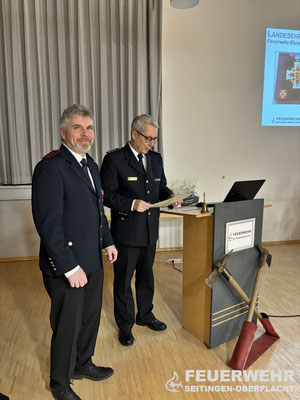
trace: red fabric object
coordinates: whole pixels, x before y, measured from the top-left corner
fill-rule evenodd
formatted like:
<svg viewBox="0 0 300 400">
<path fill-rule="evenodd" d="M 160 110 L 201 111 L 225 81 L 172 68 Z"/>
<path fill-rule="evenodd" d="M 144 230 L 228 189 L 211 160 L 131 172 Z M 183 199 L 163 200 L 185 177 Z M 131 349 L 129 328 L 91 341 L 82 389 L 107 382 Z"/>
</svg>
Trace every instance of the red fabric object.
<svg viewBox="0 0 300 400">
<path fill-rule="evenodd" d="M 262 313 L 263 318 L 259 320 L 263 326 L 267 334 L 271 336 L 279 338 L 280 337 L 276 332 L 271 323 L 267 315 L 267 314 Z"/>
<path fill-rule="evenodd" d="M 229 360 L 228 366 L 236 370 L 246 370 L 250 366 L 264 353 L 273 345 L 280 337 L 275 330 L 272 325 L 267 315 L 267 314 L 262 313 L 263 318 L 259 320 L 263 326 L 266 332 L 260 337 L 257 340 L 253 342 L 255 334 L 257 330 L 257 326 L 250 322 L 244 321 L 239 338 L 237 342 L 232 356 L 230 362 Z"/>
<path fill-rule="evenodd" d="M 249 366 L 250 366 L 263 354 L 267 351 L 269 347 L 279 339 L 279 336 L 270 336 L 269 334 L 265 333 L 254 342 L 250 351 L 246 362 L 244 366 L 245 371 Z"/>
<path fill-rule="evenodd" d="M 235 370 L 243 370 L 253 343 L 256 331 L 258 327 L 254 324 L 252 322 L 244 321 L 239 338 L 237 342 L 231 359 L 228 364 L 229 367 Z"/>
</svg>

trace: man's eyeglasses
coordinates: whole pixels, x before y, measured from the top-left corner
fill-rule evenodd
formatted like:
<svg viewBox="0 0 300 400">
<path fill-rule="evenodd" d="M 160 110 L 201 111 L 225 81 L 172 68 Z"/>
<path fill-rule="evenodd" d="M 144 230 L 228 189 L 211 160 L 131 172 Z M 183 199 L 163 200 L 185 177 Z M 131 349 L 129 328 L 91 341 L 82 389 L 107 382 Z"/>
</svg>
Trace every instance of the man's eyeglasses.
<svg viewBox="0 0 300 400">
<path fill-rule="evenodd" d="M 154 142 L 152 143 L 154 143 L 158 142 L 159 138 L 157 137 L 154 138 L 150 136 L 146 136 L 142 133 L 135 129 L 136 132 L 145 138 L 146 142 L 149 143 L 152 141 Z"/>
</svg>

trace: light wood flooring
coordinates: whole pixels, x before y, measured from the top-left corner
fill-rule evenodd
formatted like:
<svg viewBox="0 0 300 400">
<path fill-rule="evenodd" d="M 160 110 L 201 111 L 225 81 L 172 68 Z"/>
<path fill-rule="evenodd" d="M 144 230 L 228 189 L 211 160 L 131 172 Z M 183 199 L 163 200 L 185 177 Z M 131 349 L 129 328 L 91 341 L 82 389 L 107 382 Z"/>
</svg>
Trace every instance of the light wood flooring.
<svg viewBox="0 0 300 400">
<path fill-rule="evenodd" d="M 165 262 L 168 258 L 182 257 L 182 252 L 175 252 L 157 252 L 155 266 L 155 289 L 154 310 L 156 317 L 167 323 L 168 329 L 163 332 L 154 332 L 145 327 L 134 326 L 133 331 L 136 341 L 134 345 L 128 348 L 120 345 L 117 339 L 117 330 L 113 315 L 112 290 L 112 266 L 105 265 L 104 297 L 101 323 L 94 360 L 96 364 L 114 367 L 115 373 L 112 378 L 102 382 L 95 382 L 87 380 L 75 381 L 73 388 L 83 400 L 113 400 L 218 399 L 300 399 L 300 318 L 271 318 L 271 322 L 281 337 L 249 370 L 293 370 L 295 375 L 295 382 L 219 382 L 196 382 L 194 378 L 189 382 L 185 382 L 185 370 L 230 370 L 226 365 L 233 351 L 236 339 L 211 350 L 207 349 L 205 344 L 181 327 L 181 292 L 182 274 L 174 269 Z M 51 333 L 49 323 L 49 299 L 44 289 L 37 261 L 0 263 L 0 393 L 4 393 L 12 400 L 48 400 L 53 399 L 48 386 L 49 363 L 49 350 Z M 299 314 L 300 294 L 300 244 L 267 246 L 274 258 L 270 269 L 265 269 L 260 296 L 260 310 L 271 315 L 284 315 Z M 207 389 L 213 385 L 233 386 L 236 391 L 212 392 L 185 392 L 185 385 L 203 385 Z M 250 392 L 256 386 L 267 386 L 271 389 L 272 385 L 279 386 L 288 386 L 288 392 Z M 166 382 L 172 378 L 175 370 L 183 387 L 178 388 L 179 392 L 171 392 L 166 389 Z M 247 386 L 247 392 L 239 392 L 239 386 Z M 259 335 L 264 332 L 259 325 Z"/>
</svg>

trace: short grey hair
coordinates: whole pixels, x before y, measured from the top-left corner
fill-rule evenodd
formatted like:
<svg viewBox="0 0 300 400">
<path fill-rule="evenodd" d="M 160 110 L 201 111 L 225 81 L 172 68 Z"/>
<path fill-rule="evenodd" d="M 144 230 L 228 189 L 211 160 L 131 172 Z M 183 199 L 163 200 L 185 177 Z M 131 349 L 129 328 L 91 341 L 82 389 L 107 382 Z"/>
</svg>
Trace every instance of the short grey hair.
<svg viewBox="0 0 300 400">
<path fill-rule="evenodd" d="M 131 133 L 133 130 L 142 131 L 143 131 L 145 127 L 145 125 L 149 124 L 153 126 L 158 129 L 159 127 L 159 125 L 155 119 L 150 115 L 146 114 L 141 114 L 143 115 L 137 116 L 135 117 L 132 122 L 131 127 Z"/>
<path fill-rule="evenodd" d="M 91 110 L 90 110 L 86 107 L 83 105 L 77 104 L 73 104 L 64 110 L 60 119 L 60 128 L 64 131 L 66 131 L 67 126 L 69 122 L 69 121 L 73 116 L 80 115 L 83 117 L 90 117 L 92 120 L 94 125 L 94 116 Z"/>
</svg>

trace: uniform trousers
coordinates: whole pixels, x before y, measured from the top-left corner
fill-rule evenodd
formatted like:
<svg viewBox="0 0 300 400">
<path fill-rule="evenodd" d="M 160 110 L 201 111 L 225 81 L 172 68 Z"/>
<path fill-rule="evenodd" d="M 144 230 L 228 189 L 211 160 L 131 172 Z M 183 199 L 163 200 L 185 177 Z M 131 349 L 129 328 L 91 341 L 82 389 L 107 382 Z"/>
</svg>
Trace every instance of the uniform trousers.
<svg viewBox="0 0 300 400">
<path fill-rule="evenodd" d="M 80 369 L 85 368 L 92 363 L 91 358 L 93 356 L 100 322 L 100 317 L 102 302 L 103 276 L 103 268 L 93 273 L 87 274 L 88 283 L 83 287 L 79 288 L 72 288 L 65 276 L 51 277 L 43 274 L 44 284 L 51 300 L 50 323 L 53 332 L 51 342 L 50 381 L 50 387 L 52 388 L 68 386 L 75 369 Z"/>
<path fill-rule="evenodd" d="M 126 333 L 130 333 L 135 321 L 135 316 L 134 301 L 131 286 L 131 281 L 135 270 L 136 271 L 135 278 L 136 299 L 137 307 L 137 319 L 149 322 L 155 317 L 152 312 L 153 306 L 154 285 L 153 268 L 153 264 L 155 256 L 156 245 L 144 247 L 130 246 L 115 244 L 118 251 L 118 256 L 117 260 L 114 264 L 114 313 L 116 322 L 120 330 Z"/>
</svg>

